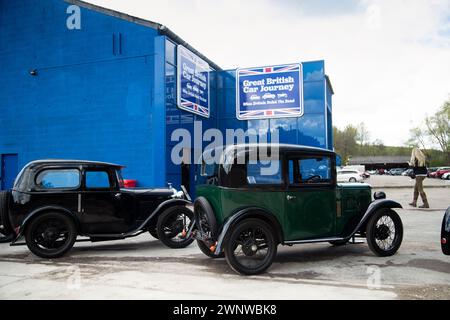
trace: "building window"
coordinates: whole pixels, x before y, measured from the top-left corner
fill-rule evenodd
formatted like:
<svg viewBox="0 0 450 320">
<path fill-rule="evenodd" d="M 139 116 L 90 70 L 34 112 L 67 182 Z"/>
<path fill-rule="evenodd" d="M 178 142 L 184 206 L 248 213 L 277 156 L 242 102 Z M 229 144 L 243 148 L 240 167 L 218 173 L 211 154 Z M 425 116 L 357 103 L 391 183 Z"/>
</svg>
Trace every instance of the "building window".
<svg viewBox="0 0 450 320">
<path fill-rule="evenodd" d="M 168 40 L 166 40 L 166 54 L 165 52 L 166 58 L 166 62 L 173 64 L 171 65 L 176 65 L 176 45 L 172 42 Z"/>
</svg>

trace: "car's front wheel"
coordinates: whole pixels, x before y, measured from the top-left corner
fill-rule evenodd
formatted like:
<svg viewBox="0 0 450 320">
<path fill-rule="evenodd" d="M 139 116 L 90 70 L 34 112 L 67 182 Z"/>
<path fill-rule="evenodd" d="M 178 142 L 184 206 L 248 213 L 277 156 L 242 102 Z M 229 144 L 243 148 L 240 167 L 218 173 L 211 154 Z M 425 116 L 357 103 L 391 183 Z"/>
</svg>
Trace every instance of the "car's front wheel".
<svg viewBox="0 0 450 320">
<path fill-rule="evenodd" d="M 249 275 L 260 274 L 270 267 L 277 253 L 277 244 L 274 233 L 273 228 L 264 221 L 257 219 L 248 219 L 239 223 L 232 229 L 226 241 L 224 250 L 226 259 L 231 268 L 237 272 L 244 275 Z"/>
<path fill-rule="evenodd" d="M 171 248 L 184 248 L 191 244 L 195 240 L 191 237 L 187 237 L 187 233 L 193 219 L 193 212 L 185 206 L 174 206 L 167 209 L 159 216 L 157 224 L 157 235 L 159 239 L 167 246 Z"/>
<path fill-rule="evenodd" d="M 26 227 L 25 234 L 26 243 L 31 252 L 42 258 L 57 258 L 62 256 L 70 250 L 73 246 L 77 236 L 77 232 L 75 224 L 72 218 L 64 214 L 56 212 L 51 212 L 40 215 L 32 220 L 28 226 Z"/>
<path fill-rule="evenodd" d="M 353 177 L 349 179 L 349 182 L 352 183 L 356 183 L 357 181 L 357 179 Z"/>
<path fill-rule="evenodd" d="M 394 211 L 390 209 L 381 209 L 372 216 L 369 221 L 367 226 L 366 233 L 367 242 L 372 252 L 381 257 L 391 256 L 395 254 L 401 245 L 403 236 L 403 227 L 402 222 L 398 214 Z"/>
</svg>

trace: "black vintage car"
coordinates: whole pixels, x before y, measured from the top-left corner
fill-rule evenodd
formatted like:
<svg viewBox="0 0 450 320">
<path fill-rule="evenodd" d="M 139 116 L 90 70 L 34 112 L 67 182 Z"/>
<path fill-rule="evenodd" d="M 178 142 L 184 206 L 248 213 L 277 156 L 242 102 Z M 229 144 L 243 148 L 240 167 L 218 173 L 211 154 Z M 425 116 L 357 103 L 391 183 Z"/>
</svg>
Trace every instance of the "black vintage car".
<svg viewBox="0 0 450 320">
<path fill-rule="evenodd" d="M 0 192 L 0 214 L 2 227 L 1 232 L 12 240 L 11 245 L 19 245 L 18 241 L 24 236 L 28 248 L 39 257 L 48 258 L 60 257 L 71 249 L 78 236 L 88 237 L 77 241 L 99 241 L 125 239 L 147 232 L 171 248 L 184 248 L 194 241 L 186 236 L 186 229 L 193 217 L 192 211 L 188 208 L 189 202 L 181 191 L 177 192 L 174 188 L 144 189 L 140 188 L 124 189 L 121 173 L 123 166 L 109 163 L 89 161 L 69 160 L 39 160 L 27 164 L 20 172 L 11 191 Z"/>
<path fill-rule="evenodd" d="M 450 206 L 446 211 L 446 212 L 443 219 L 441 233 L 441 244 L 442 252 L 446 255 L 450 255 Z"/>
</svg>

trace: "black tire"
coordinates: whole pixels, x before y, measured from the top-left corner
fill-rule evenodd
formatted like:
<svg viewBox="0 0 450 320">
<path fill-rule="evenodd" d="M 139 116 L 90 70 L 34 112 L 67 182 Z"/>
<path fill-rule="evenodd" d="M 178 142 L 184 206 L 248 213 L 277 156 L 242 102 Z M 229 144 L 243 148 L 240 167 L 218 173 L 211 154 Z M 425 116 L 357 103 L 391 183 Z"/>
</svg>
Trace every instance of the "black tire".
<svg viewBox="0 0 450 320">
<path fill-rule="evenodd" d="M 150 235 L 156 239 L 160 239 L 159 238 L 157 231 L 156 226 L 151 226 L 153 227 L 150 227 L 148 231 L 149 231 Z"/>
<path fill-rule="evenodd" d="M 6 238 L 11 238 L 14 233 L 14 231 L 11 225 L 9 217 L 9 213 L 8 204 L 10 196 L 10 193 L 7 191 L 0 191 L 0 226 L 1 224 L 0 233 Z"/>
<path fill-rule="evenodd" d="M 277 253 L 277 245 L 275 233 L 272 227 L 262 220 L 250 218 L 240 222 L 230 230 L 230 233 L 225 242 L 224 250 L 226 259 L 231 268 L 242 275 L 253 275 L 262 273 L 270 267 Z M 267 249 L 266 254 L 259 260 L 257 256 L 257 253 Z M 250 263 L 242 264 L 246 259 L 256 263 Z M 236 257 L 240 250 L 244 255 L 241 257 Z M 244 241 L 244 247 L 240 242 Z M 258 248 L 259 244 L 263 248 Z"/>
<path fill-rule="evenodd" d="M 330 244 L 334 246 L 343 246 L 347 244 L 348 242 L 348 240 L 338 240 L 334 241 L 329 241 Z"/>
<path fill-rule="evenodd" d="M 171 248 L 177 249 L 186 247 L 191 244 L 195 240 L 191 237 L 186 237 L 182 234 L 187 232 L 190 225 L 193 219 L 193 212 L 185 206 L 180 205 L 178 206 L 174 206 L 167 209 L 159 215 L 156 228 L 158 237 L 165 245 Z"/>
<path fill-rule="evenodd" d="M 77 230 L 73 219 L 65 214 L 57 212 L 49 212 L 40 215 L 32 220 L 29 225 L 26 226 L 25 235 L 26 243 L 31 252 L 40 257 L 49 259 L 61 257 L 70 250 L 73 246 L 77 237 Z M 59 240 L 62 236 L 63 240 Z"/>
<path fill-rule="evenodd" d="M 208 236 L 211 241 L 216 241 L 218 236 L 218 226 L 214 211 L 211 206 L 207 199 L 203 197 L 198 197 L 194 203 L 194 210 L 195 220 L 198 228 L 203 234 Z"/>
<path fill-rule="evenodd" d="M 356 178 L 353 178 L 353 177 L 349 179 L 349 182 L 352 183 L 356 183 L 357 182 Z"/>
<path fill-rule="evenodd" d="M 224 258 L 225 257 L 225 253 L 223 251 L 218 254 L 218 255 L 211 251 L 209 247 L 202 241 L 201 240 L 197 240 L 197 244 L 201 251 L 207 256 L 214 259 L 220 258 Z"/>
<path fill-rule="evenodd" d="M 403 227 L 402 222 L 398 214 L 391 209 L 381 209 L 372 216 L 368 222 L 366 232 L 366 236 L 369 247 L 374 254 L 381 257 L 385 257 L 394 255 L 401 245 L 403 236 Z"/>
</svg>

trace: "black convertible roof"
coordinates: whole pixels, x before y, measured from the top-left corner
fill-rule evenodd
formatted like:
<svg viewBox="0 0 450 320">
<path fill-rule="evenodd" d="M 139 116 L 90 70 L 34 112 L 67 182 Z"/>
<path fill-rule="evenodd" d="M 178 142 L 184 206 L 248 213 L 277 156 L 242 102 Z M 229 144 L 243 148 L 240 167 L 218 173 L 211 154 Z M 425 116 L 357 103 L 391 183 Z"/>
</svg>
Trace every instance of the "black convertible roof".
<svg viewBox="0 0 450 320">
<path fill-rule="evenodd" d="M 54 164 L 55 165 L 82 165 L 103 166 L 108 166 L 118 168 L 124 168 L 124 166 L 122 165 L 112 163 L 96 161 L 84 160 L 59 159 L 42 159 L 40 160 L 36 160 L 31 162 L 26 165 L 26 167 L 33 167 L 50 164 L 50 165 Z"/>
</svg>

